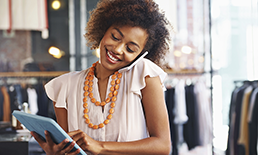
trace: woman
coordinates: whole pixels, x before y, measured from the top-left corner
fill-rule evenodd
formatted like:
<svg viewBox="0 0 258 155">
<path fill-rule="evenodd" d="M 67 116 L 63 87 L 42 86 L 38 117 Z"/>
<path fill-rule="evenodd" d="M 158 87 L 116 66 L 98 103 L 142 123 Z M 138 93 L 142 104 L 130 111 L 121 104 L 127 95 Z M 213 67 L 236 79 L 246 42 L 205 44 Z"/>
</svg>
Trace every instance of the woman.
<svg viewBox="0 0 258 155">
<path fill-rule="evenodd" d="M 158 63 L 165 54 L 168 48 L 169 33 L 167 27 L 168 23 L 163 14 L 159 12 L 158 4 L 151 0 L 104 0 L 99 2 L 96 9 L 91 12 L 91 16 L 87 25 L 85 37 L 88 41 L 88 45 L 93 49 L 100 48 L 100 57 L 99 61 L 93 64 L 89 69 L 78 72 L 72 72 L 58 77 L 51 81 L 45 86 L 48 96 L 54 103 L 57 121 L 62 128 L 73 138 L 74 142 L 67 147 L 63 147 L 67 144 L 67 139 L 59 144 L 54 144 L 50 137 L 48 132 L 46 132 L 46 142 L 41 140 L 34 132 L 32 134 L 47 154 L 75 154 L 79 153 L 79 149 L 74 152 L 70 151 L 76 142 L 85 152 L 92 154 L 169 154 L 171 145 L 170 140 L 170 133 L 166 107 L 163 94 L 165 89 L 162 83 L 166 76 L 165 72 L 153 62 Z M 146 58 L 143 58 L 147 52 L 148 51 Z"/>
</svg>

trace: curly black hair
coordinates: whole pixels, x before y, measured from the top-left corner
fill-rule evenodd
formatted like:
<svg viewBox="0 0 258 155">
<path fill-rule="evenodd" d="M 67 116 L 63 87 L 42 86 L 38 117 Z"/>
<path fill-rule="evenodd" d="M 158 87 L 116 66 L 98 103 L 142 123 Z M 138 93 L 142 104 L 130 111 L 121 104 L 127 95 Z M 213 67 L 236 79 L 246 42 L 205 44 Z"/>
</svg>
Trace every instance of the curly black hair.
<svg viewBox="0 0 258 155">
<path fill-rule="evenodd" d="M 142 28 L 147 31 L 148 35 L 148 39 L 144 48 L 142 52 L 147 51 L 150 53 L 145 57 L 158 64 L 164 57 L 169 48 L 169 44 L 170 38 L 168 26 L 170 26 L 170 24 L 166 18 L 164 12 L 161 12 L 158 5 L 152 0 L 101 0 L 97 5 L 95 9 L 90 12 L 90 18 L 87 24 L 85 37 L 87 40 L 87 45 L 93 49 L 98 48 L 102 38 L 109 27 L 115 24 L 121 26 L 126 25 L 133 26 L 138 26 Z"/>
</svg>

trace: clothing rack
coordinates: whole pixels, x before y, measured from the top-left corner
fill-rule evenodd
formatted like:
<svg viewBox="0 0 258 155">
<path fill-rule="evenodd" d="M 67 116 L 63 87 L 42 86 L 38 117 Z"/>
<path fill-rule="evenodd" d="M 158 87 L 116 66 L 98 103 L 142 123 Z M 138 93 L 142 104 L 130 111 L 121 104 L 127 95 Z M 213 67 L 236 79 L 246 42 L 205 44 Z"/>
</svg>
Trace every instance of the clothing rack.
<svg viewBox="0 0 258 155">
<path fill-rule="evenodd" d="M 170 75 L 202 75 L 206 73 L 207 72 L 202 71 L 192 70 L 181 70 L 177 71 L 169 69 L 164 69 L 164 71 Z"/>
<path fill-rule="evenodd" d="M 206 147 L 210 144 L 212 144 L 212 116 L 211 107 L 209 99 L 208 93 L 203 93 L 211 88 L 206 84 L 206 72 L 188 71 L 178 72 L 169 72 L 164 84 L 167 89 L 165 93 L 165 98 L 168 112 L 169 116 L 171 135 L 172 145 L 172 155 L 178 155 L 181 148 L 183 144 L 187 145 L 189 150 L 193 149 L 198 146 Z M 197 123 L 200 121 L 202 123 Z"/>
<path fill-rule="evenodd" d="M 237 80 L 233 81 L 233 82 L 235 86 L 235 87 L 239 87 L 243 85 L 243 84 L 257 86 L 258 84 L 258 80 Z"/>
<path fill-rule="evenodd" d="M 67 73 L 67 71 L 47 71 L 43 72 L 0 72 L 0 78 L 5 77 L 9 77 L 7 78 L 12 77 L 55 77 L 61 75 L 65 73 Z"/>
<path fill-rule="evenodd" d="M 168 76 L 165 80 L 164 84 L 166 88 L 170 88 L 176 85 L 177 83 L 180 79 L 184 79 L 187 86 L 188 85 L 189 85 L 196 82 L 199 79 L 208 72 L 201 71 L 191 70 L 190 70 L 172 71 L 174 70 L 165 70 L 165 71 L 168 75 Z M 198 79 L 196 79 L 197 77 Z"/>
<path fill-rule="evenodd" d="M 29 103 L 30 110 L 33 114 L 37 114 L 55 119 L 55 116 L 53 107 L 48 105 L 52 105 L 52 101 L 47 97 L 44 88 L 44 84 L 53 78 L 62 75 L 68 72 L 62 71 L 49 71 L 45 72 L 0 72 L 0 82 L 1 94 L 0 107 L 4 105 L 4 104 L 8 107 L 10 107 L 9 114 L 4 116 L 10 116 L 6 120 L 10 120 L 12 111 L 14 110 L 21 109 L 21 107 L 24 102 Z M 0 120 L 3 113 L 4 112 L 0 111 Z M 7 100 L 2 100 L 4 96 Z M 4 103 L 1 101 L 5 101 Z M 5 94 L 5 96 L 2 95 Z"/>
<path fill-rule="evenodd" d="M 47 81 L 54 77 L 55 77 L 59 76 L 68 72 L 65 71 L 48 71 L 44 72 L 0 72 L 0 84 L 15 84 L 19 83 L 34 84 L 39 83 L 37 82 L 44 80 L 42 81 Z"/>
<path fill-rule="evenodd" d="M 257 83 L 258 81 L 258 80 L 237 80 L 233 81 L 235 83 L 233 84 L 242 83 Z"/>
<path fill-rule="evenodd" d="M 236 152 L 240 152 L 240 154 L 257 154 L 258 151 L 257 146 L 257 123 L 258 99 L 258 80 L 234 80 L 235 87 L 236 86 L 232 92 L 231 96 L 229 114 L 229 126 L 227 147 L 226 151 L 226 155 L 233 154 Z"/>
</svg>

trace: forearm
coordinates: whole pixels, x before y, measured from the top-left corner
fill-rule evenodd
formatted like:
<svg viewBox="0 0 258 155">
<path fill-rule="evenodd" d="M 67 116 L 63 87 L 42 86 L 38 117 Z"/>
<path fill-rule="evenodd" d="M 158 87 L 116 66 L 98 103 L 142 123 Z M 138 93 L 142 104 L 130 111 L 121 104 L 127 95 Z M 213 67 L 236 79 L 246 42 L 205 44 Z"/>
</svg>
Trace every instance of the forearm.
<svg viewBox="0 0 258 155">
<path fill-rule="evenodd" d="M 143 154 L 149 155 L 153 154 L 158 155 L 156 154 L 163 155 L 161 154 L 168 155 L 170 152 L 171 147 L 170 138 L 163 138 L 163 139 L 156 137 L 150 137 L 145 139 L 131 142 L 100 142 L 102 150 L 101 150 L 100 154 L 107 155 L 112 154 L 110 155 L 121 154 L 129 154 L 131 155 L 135 154 L 145 155 Z"/>
</svg>

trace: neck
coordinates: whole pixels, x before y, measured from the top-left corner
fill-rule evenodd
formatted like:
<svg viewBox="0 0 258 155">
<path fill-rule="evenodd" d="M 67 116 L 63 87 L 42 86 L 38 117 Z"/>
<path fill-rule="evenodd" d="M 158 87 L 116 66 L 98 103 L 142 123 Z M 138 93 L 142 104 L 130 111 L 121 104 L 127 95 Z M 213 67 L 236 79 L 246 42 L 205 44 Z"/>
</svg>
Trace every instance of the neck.
<svg viewBox="0 0 258 155">
<path fill-rule="evenodd" d="M 115 72 L 106 69 L 100 64 L 102 63 L 97 63 L 95 70 L 95 74 L 99 81 L 100 80 L 104 80 L 108 78 L 108 77 L 114 73 Z"/>
</svg>

